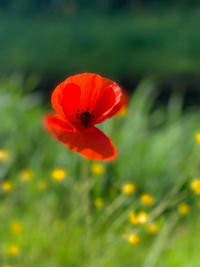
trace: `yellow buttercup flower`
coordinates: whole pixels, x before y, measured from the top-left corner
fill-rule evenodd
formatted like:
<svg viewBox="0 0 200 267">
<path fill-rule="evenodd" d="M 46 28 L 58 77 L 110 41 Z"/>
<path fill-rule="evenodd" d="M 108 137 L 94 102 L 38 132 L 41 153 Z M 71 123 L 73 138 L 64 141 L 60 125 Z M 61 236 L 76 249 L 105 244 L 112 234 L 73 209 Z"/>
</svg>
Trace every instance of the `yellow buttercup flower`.
<svg viewBox="0 0 200 267">
<path fill-rule="evenodd" d="M 117 114 L 117 115 L 121 117 L 125 117 L 128 113 L 128 109 L 127 106 L 123 106 L 119 111 Z"/>
<path fill-rule="evenodd" d="M 8 192 L 12 191 L 13 187 L 11 182 L 9 181 L 4 181 L 1 185 L 1 187 L 4 192 Z"/>
<path fill-rule="evenodd" d="M 199 145 L 200 143 L 200 133 L 198 132 L 195 136 L 196 141 Z"/>
<path fill-rule="evenodd" d="M 140 200 L 144 205 L 149 206 L 153 205 L 155 201 L 153 196 L 152 195 L 148 193 L 145 193 L 140 196 Z"/>
<path fill-rule="evenodd" d="M 96 198 L 94 201 L 94 206 L 97 208 L 99 208 L 103 206 L 104 205 L 104 201 L 103 198 Z"/>
<path fill-rule="evenodd" d="M 16 256 L 19 255 L 20 251 L 19 247 L 18 246 L 13 244 L 14 245 L 10 245 L 8 248 L 7 253 L 12 256 Z"/>
<path fill-rule="evenodd" d="M 147 222 L 148 218 L 148 216 L 146 212 L 144 211 L 140 211 L 137 215 L 138 220 L 139 224 L 145 224 Z"/>
<path fill-rule="evenodd" d="M 184 203 L 180 203 L 178 206 L 178 210 L 179 214 L 184 215 L 182 216 L 186 216 L 190 211 L 190 206 L 186 203 L 182 202 Z"/>
<path fill-rule="evenodd" d="M 138 220 L 135 212 L 131 211 L 129 217 L 130 223 L 134 224 L 134 225 L 138 224 Z"/>
<path fill-rule="evenodd" d="M 144 211 L 140 211 L 136 214 L 135 212 L 131 211 L 130 214 L 129 219 L 131 224 L 132 223 L 134 225 L 145 224 L 148 220 L 148 214 Z"/>
<path fill-rule="evenodd" d="M 192 191 L 196 194 L 200 194 L 200 179 L 196 179 L 192 181 L 190 186 L 191 186 Z"/>
<path fill-rule="evenodd" d="M 23 169 L 25 170 L 22 170 L 20 174 L 21 180 L 26 182 L 30 181 L 33 177 L 33 175 L 32 171 L 28 169 Z"/>
<path fill-rule="evenodd" d="M 3 149 L 4 150 L 0 150 L 0 162 L 3 162 L 9 159 L 10 155 L 8 151 Z"/>
<path fill-rule="evenodd" d="M 41 181 L 38 182 L 38 186 L 41 191 L 45 191 L 46 190 L 48 186 L 46 182 L 46 181 L 41 180 Z"/>
<path fill-rule="evenodd" d="M 132 195 L 136 190 L 136 185 L 133 183 L 127 183 L 123 185 L 121 189 L 122 189 L 122 193 L 126 195 Z"/>
<path fill-rule="evenodd" d="M 154 234 L 158 232 L 159 228 L 157 224 L 155 223 L 148 223 L 146 226 L 147 233 L 148 232 L 152 234 Z"/>
<path fill-rule="evenodd" d="M 3 267 L 17 267 L 14 265 L 3 265 Z"/>
<path fill-rule="evenodd" d="M 14 221 L 13 223 L 12 221 L 10 228 L 12 233 L 15 234 L 21 234 L 23 232 L 23 228 L 22 224 L 18 221 Z"/>
<path fill-rule="evenodd" d="M 57 181 L 61 181 L 65 179 L 67 174 L 66 170 L 62 169 L 54 169 L 51 174 L 52 178 Z"/>
<path fill-rule="evenodd" d="M 128 239 L 130 244 L 135 245 L 139 244 L 140 242 L 140 237 L 136 234 L 130 234 Z"/>
<path fill-rule="evenodd" d="M 92 174 L 99 176 L 104 174 L 106 169 L 105 170 L 105 166 L 104 165 L 100 163 L 95 163 L 95 162 L 91 164 L 91 170 Z"/>
<path fill-rule="evenodd" d="M 136 212 L 131 211 L 129 217 L 130 223 L 134 224 L 134 225 L 138 224 L 138 219 L 135 213 Z"/>
</svg>

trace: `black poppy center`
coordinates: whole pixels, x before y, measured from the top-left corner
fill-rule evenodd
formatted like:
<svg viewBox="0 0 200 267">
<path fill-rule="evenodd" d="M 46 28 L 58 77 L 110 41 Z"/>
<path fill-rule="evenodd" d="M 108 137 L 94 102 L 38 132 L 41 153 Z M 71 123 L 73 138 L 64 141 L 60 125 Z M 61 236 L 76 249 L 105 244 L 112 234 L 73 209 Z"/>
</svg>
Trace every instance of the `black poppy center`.
<svg viewBox="0 0 200 267">
<path fill-rule="evenodd" d="M 88 110 L 82 111 L 84 110 L 79 111 L 81 110 L 78 110 L 76 116 L 78 120 L 79 120 L 81 125 L 85 127 L 89 126 L 92 121 L 93 123 L 94 117 L 93 111 L 91 112 Z"/>
</svg>

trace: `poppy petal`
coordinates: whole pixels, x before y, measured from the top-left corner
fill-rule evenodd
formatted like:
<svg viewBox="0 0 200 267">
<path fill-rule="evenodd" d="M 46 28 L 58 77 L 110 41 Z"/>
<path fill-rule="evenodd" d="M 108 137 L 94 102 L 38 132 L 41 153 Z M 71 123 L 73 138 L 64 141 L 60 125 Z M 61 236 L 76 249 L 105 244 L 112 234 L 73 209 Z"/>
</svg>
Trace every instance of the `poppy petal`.
<svg viewBox="0 0 200 267">
<path fill-rule="evenodd" d="M 62 105 L 63 101 L 63 90 L 62 83 L 58 85 L 53 92 L 51 98 L 51 103 L 54 110 L 60 115 L 64 117 L 65 117 L 65 116 Z"/>
<path fill-rule="evenodd" d="M 102 117 L 103 116 L 105 117 L 107 112 L 114 106 L 115 102 L 115 94 L 113 90 L 110 86 L 108 86 L 102 90 L 99 96 L 99 97 L 96 102 L 94 110 L 95 118 L 95 123 L 98 123 L 98 119 Z"/>
<path fill-rule="evenodd" d="M 51 132 L 51 130 L 52 128 L 56 130 L 57 128 L 57 130 L 70 131 L 71 131 L 72 133 L 73 129 L 69 123 L 65 120 L 63 120 L 63 118 L 58 115 L 48 114 L 49 115 L 45 115 L 44 120 L 44 125 L 47 130 Z"/>
<path fill-rule="evenodd" d="M 123 107 L 127 107 L 128 105 L 128 95 L 125 91 L 125 93 L 123 92 L 121 96 L 120 100 L 118 104 L 114 106 L 109 115 L 109 117 L 112 117 L 113 116 L 120 111 Z"/>
<path fill-rule="evenodd" d="M 89 108 L 93 108 L 102 90 L 103 89 L 109 85 L 112 84 L 112 81 L 108 79 L 104 78 L 97 74 L 87 73 L 82 73 L 84 74 L 80 74 L 69 77 L 66 81 L 74 83 L 80 87 L 81 89 L 81 104 L 80 108 L 85 109 Z"/>
<path fill-rule="evenodd" d="M 67 119 L 70 123 L 76 127 L 77 122 L 76 115 L 78 110 L 79 112 L 80 106 L 81 88 L 77 85 L 73 83 L 70 83 L 66 85 L 63 90 L 63 95 L 62 104 L 63 110 Z"/>
<path fill-rule="evenodd" d="M 101 116 L 101 121 L 107 118 L 108 112 L 112 110 L 112 105 L 114 106 L 118 104 L 120 100 L 121 94 L 121 90 L 119 86 L 111 80 L 101 77 L 100 75 L 88 73 L 84 73 L 82 74 L 75 75 L 68 78 L 58 86 L 57 86 L 52 95 L 52 105 L 55 111 L 59 114 L 66 117 L 73 125 L 77 123 L 75 119 L 75 115 L 73 107 L 77 108 L 79 102 L 79 110 L 87 110 L 94 111 L 96 106 L 97 114 L 97 119 L 94 118 L 94 124 L 100 122 L 96 122 Z M 102 98 L 102 94 L 106 96 L 106 106 Z M 79 96 L 79 89 L 80 87 L 80 99 Z M 77 124 L 75 127 L 80 128 Z M 101 101 L 97 101 L 100 97 Z M 115 96 L 115 102 L 113 100 Z M 68 89 L 71 88 L 71 90 Z"/>
<path fill-rule="evenodd" d="M 124 93 L 122 91 L 120 95 L 118 95 L 117 100 L 115 103 L 112 108 L 105 113 L 98 119 L 96 123 L 100 123 L 106 119 L 111 117 L 115 115 L 125 104 L 125 99 L 126 97 Z M 126 103 L 127 105 L 127 102 Z"/>
<path fill-rule="evenodd" d="M 55 118 L 49 117 L 49 119 L 47 115 L 46 120 L 46 127 L 54 137 L 55 137 L 73 151 L 81 153 L 84 157 L 89 158 L 95 160 L 110 160 L 116 158 L 117 152 L 112 143 L 110 139 L 101 131 L 95 127 L 92 127 L 85 131 L 80 131 L 74 132 L 66 130 L 60 123 L 60 121 L 56 121 Z"/>
</svg>

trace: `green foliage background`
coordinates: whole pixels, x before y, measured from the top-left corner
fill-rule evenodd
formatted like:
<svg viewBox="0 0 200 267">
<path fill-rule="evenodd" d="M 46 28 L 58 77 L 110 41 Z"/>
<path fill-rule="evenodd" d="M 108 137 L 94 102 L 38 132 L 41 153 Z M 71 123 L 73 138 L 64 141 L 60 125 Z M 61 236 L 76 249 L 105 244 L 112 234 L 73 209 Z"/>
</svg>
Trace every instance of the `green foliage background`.
<svg viewBox="0 0 200 267">
<path fill-rule="evenodd" d="M 64 13 L 64 8 L 50 10 L 51 5 L 60 6 L 64 1 L 46 2 L 49 11 L 39 11 L 40 1 L 26 2 L 28 1 L 12 1 L 0 10 L 0 73 L 9 73 L 17 71 L 27 73 L 34 72 L 46 77 L 50 78 L 54 81 L 71 74 L 85 72 L 96 72 L 120 81 L 133 80 L 137 77 L 143 77 L 150 74 L 167 79 L 181 76 L 187 81 L 198 77 L 200 68 L 200 43 L 199 26 L 200 20 L 198 2 L 188 1 L 176 8 L 175 4 L 181 1 L 175 1 L 173 6 L 169 0 L 167 9 L 161 1 L 156 9 L 152 1 L 135 3 L 131 9 L 127 0 L 126 9 L 118 7 L 117 12 L 107 12 L 90 6 L 90 2 L 82 4 L 77 2 L 80 8 L 69 13 Z M 33 10 L 33 13 L 15 11 L 10 7 L 17 5 Z M 139 7 L 141 3 L 145 4 L 144 8 Z M 37 8 L 32 7 L 30 3 L 37 6 Z M 186 3 L 191 3 L 190 9 Z"/>
<path fill-rule="evenodd" d="M 31 0 L 28 2 L 24 0 L 0 0 L 0 8 L 7 11 L 8 10 L 14 13 L 24 14 L 45 13 L 43 12 L 54 13 L 60 13 L 58 14 L 73 12 L 79 13 L 83 11 L 94 12 L 94 10 L 97 12 L 106 12 L 110 13 L 115 12 L 119 12 L 123 10 L 138 8 L 180 8 L 184 9 L 191 8 L 198 8 L 200 4 L 198 0 L 186 0 L 182 1 L 178 0 L 161 0 L 163 1 L 157 0 L 95 0 L 97 1 L 89 0 L 46 0 L 42 1 L 36 0 Z"/>
<path fill-rule="evenodd" d="M 116 162 L 104 164 L 106 171 L 101 177 L 93 175 L 89 170 L 88 177 L 91 188 L 89 201 L 90 205 L 90 212 L 86 207 L 88 202 L 84 201 L 85 186 L 82 177 L 83 160 L 81 156 L 70 151 L 66 147 L 47 135 L 42 126 L 42 118 L 49 108 L 38 93 L 30 92 L 36 82 L 34 75 L 24 82 L 19 75 L 2 80 L 0 86 L 0 119 L 1 123 L 0 136 L 0 147 L 10 152 L 10 160 L 0 163 L 0 175 L 1 181 L 10 181 L 13 186 L 13 191 L 6 193 L 1 190 L 0 215 L 1 222 L 0 227 L 1 242 L 0 247 L 1 255 L 0 259 L 2 266 L 6 264 L 12 264 L 20 267 L 35 266 L 41 267 L 82 266 L 114 267 L 119 266 L 151 267 L 156 266 L 179 266 L 186 267 L 199 266 L 199 208 L 197 204 L 199 198 L 191 191 L 190 186 L 191 181 L 199 176 L 200 148 L 194 138 L 199 129 L 198 121 L 199 115 L 199 110 L 186 110 L 182 113 L 182 97 L 174 93 L 171 97 L 168 105 L 153 109 L 157 88 L 156 82 L 149 78 L 141 82 L 130 101 L 129 111 L 127 116 L 123 118 L 118 117 L 110 119 L 101 125 L 102 130 L 112 138 L 118 149 L 119 156 Z M 149 235 L 143 226 L 134 226 L 129 223 L 129 213 L 131 209 L 137 211 L 143 209 L 161 226 L 157 235 Z M 142 192 L 149 192 L 154 196 L 156 201 L 154 207 L 145 207 L 139 202 L 139 197 Z M 66 179 L 59 183 L 51 179 L 51 171 L 55 168 L 65 168 L 68 174 Z M 121 186 L 127 182 L 133 182 L 138 186 L 135 194 L 131 196 L 126 196 L 121 193 Z M 186 202 L 191 206 L 191 212 L 185 217 L 178 214 L 177 207 L 180 202 Z M 24 229 L 20 235 L 15 235 L 10 232 L 10 223 L 16 220 L 20 221 Z M 134 246 L 129 244 L 125 234 L 134 232 L 141 236 L 141 243 Z M 28 168 L 34 173 L 33 179 L 25 183 L 20 180 L 20 171 Z M 16 244 L 20 249 L 20 254 L 15 257 L 7 255 L 7 247 L 11 244 Z M 94 207 L 93 202 L 98 197 L 104 198 L 105 205 L 99 209 Z M 37 185 L 44 180 L 47 184 L 46 191 L 41 191 Z M 86 165 L 90 168 L 90 162 L 86 160 Z"/>
<path fill-rule="evenodd" d="M 184 105 L 186 97 L 184 93 L 191 80 L 197 89 L 200 71 L 200 36 L 199 32 L 200 18 L 200 2 L 196 0 L 125 0 L 28 0 L 0 0 L 0 151 L 5 149 L 11 156 L 0 164 L 0 266 L 33 267 L 122 267 L 199 267 L 200 231 L 199 198 L 191 189 L 191 182 L 199 177 L 200 167 L 200 147 L 195 138 L 196 133 L 200 131 L 199 121 L 200 111 L 193 101 L 190 107 Z M 74 153 L 48 135 L 43 128 L 42 120 L 45 113 L 51 109 L 44 94 L 44 89 L 48 89 L 49 97 L 54 85 L 73 73 L 95 72 L 119 82 L 123 85 L 140 83 L 135 87 L 127 87 L 130 91 L 135 89 L 130 101 L 127 116 L 123 117 L 117 116 L 104 122 L 99 127 L 114 141 L 120 155 L 115 162 L 103 163 L 107 171 L 102 175 L 97 177 L 91 171 L 91 162 Z M 154 221 L 159 227 L 159 231 L 154 235 L 147 232 L 145 225 L 135 226 L 129 223 L 129 212 L 145 210 L 150 221 Z M 166 82 L 173 91 L 162 106 L 158 99 L 160 85 Z M 52 179 L 51 172 L 55 168 L 67 169 L 67 178 L 59 182 Z M 140 197 L 143 192 L 149 192 L 155 199 L 155 204 L 149 208 L 141 204 Z M 121 189 L 124 184 L 132 181 L 138 188 L 132 196 L 123 195 Z M 190 212 L 186 217 L 178 213 L 178 205 L 183 202 L 189 204 Z M 22 182 L 20 174 L 25 168 L 33 172 L 33 180 Z M 23 232 L 17 235 L 11 231 L 10 227 L 13 221 L 19 221 L 23 228 Z M 136 245 L 129 244 L 128 236 L 132 233 L 139 234 L 141 241 Z M 16 256 L 9 255 L 8 248 L 12 244 L 19 247 L 20 253 Z M 4 191 L 2 185 L 7 180 L 14 188 L 9 192 Z M 98 198 L 104 199 L 104 205 L 100 208 L 95 208 L 94 201 Z M 48 184 L 46 190 L 41 190 L 40 182 Z M 47 80 L 48 86 L 43 86 L 42 79 Z"/>
</svg>

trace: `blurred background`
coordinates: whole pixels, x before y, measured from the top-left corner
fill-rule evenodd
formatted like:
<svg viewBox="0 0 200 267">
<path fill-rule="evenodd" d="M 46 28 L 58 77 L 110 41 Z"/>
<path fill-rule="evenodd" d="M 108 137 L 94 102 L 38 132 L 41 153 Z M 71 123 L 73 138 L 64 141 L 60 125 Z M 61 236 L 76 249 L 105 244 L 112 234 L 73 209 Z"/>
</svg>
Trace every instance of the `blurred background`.
<svg viewBox="0 0 200 267">
<path fill-rule="evenodd" d="M 200 119 L 200 0 L 33 0 L 0 0 L 0 222 L 0 267 L 172 267 L 199 267 L 200 233 Z M 98 73 L 119 83 L 128 93 L 128 105 L 123 107 L 115 117 L 98 125 L 112 140 L 118 151 L 118 158 L 113 162 L 94 162 L 86 160 L 49 136 L 43 127 L 43 117 L 51 108 L 50 97 L 55 86 L 71 75 L 84 72 Z"/>
<path fill-rule="evenodd" d="M 173 0 L 95 0 L 29 0 L 0 0 L 0 74 L 19 72 L 25 75 L 32 73 L 40 75 L 40 82 L 37 86 L 44 90 L 53 89 L 57 83 L 72 74 L 84 72 L 95 72 L 116 80 L 131 92 L 140 79 L 147 75 L 152 75 L 157 78 L 162 78 L 158 84 L 165 99 L 173 87 L 179 87 L 183 85 L 188 94 L 186 98 L 188 103 L 194 102 L 198 104 L 199 98 L 200 48 L 200 36 L 199 31 L 200 15 L 200 2 L 196 0 Z"/>
</svg>

